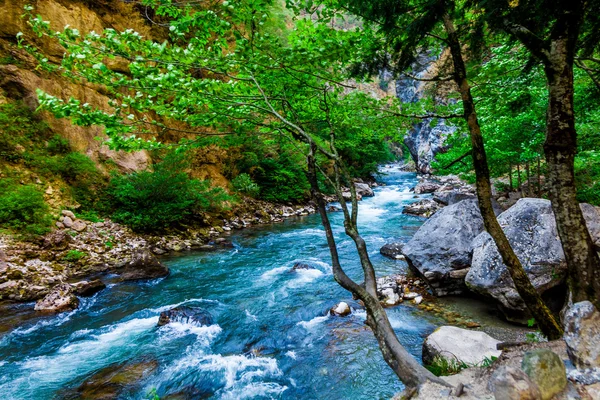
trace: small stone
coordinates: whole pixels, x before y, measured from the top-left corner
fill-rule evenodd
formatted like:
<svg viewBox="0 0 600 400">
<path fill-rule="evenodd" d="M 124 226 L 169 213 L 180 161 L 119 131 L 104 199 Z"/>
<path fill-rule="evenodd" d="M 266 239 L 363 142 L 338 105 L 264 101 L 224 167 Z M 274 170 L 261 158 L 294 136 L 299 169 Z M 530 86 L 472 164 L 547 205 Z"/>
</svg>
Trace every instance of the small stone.
<svg viewBox="0 0 600 400">
<path fill-rule="evenodd" d="M 71 211 L 67 210 L 62 210 L 61 213 L 63 216 L 68 217 L 72 220 L 75 220 L 76 218 L 75 214 Z"/>
<path fill-rule="evenodd" d="M 403 296 L 404 299 L 407 300 L 415 299 L 415 298 L 419 297 L 419 294 L 415 292 L 407 292 L 409 293 L 404 293 Z"/>
<path fill-rule="evenodd" d="M 423 301 L 423 297 L 421 296 L 416 296 L 418 297 L 414 298 L 414 303 L 418 305 L 419 304 Z"/>
<path fill-rule="evenodd" d="M 557 394 L 563 391 L 567 384 L 567 378 L 565 365 L 557 354 L 547 349 L 538 349 L 525 353 L 522 362 L 522 370 L 529 376 L 530 380 L 536 384 L 540 391 L 542 400 L 550 400 Z"/>
<path fill-rule="evenodd" d="M 401 300 L 400 296 L 391 288 L 388 288 L 381 290 L 381 293 L 384 298 L 383 302 L 387 305 L 394 305 L 398 304 Z"/>
<path fill-rule="evenodd" d="M 339 316 L 346 316 L 350 314 L 351 314 L 351 310 L 349 306 L 346 302 L 341 302 L 333 308 L 331 310 L 332 313 Z"/>
<path fill-rule="evenodd" d="M 58 221 L 55 224 L 58 229 L 64 229 L 65 227 L 65 226 L 62 222 Z"/>
<path fill-rule="evenodd" d="M 87 227 L 86 223 L 79 219 L 78 219 L 74 221 L 71 228 L 76 231 L 79 232 L 85 231 Z"/>
<path fill-rule="evenodd" d="M 536 384 L 531 381 L 527 375 L 522 370 L 512 367 L 506 366 L 502 366 L 495 372 L 490 381 L 491 390 L 494 394 L 495 400 L 537 400 L 541 398 L 541 395 L 539 389 Z"/>
<path fill-rule="evenodd" d="M 466 327 L 471 328 L 477 328 L 481 326 L 482 325 L 478 323 L 473 321 L 467 321 L 465 324 Z"/>
<path fill-rule="evenodd" d="M 65 216 L 62 222 L 63 223 L 65 227 L 70 228 L 73 226 L 73 221 L 69 216 Z"/>
</svg>

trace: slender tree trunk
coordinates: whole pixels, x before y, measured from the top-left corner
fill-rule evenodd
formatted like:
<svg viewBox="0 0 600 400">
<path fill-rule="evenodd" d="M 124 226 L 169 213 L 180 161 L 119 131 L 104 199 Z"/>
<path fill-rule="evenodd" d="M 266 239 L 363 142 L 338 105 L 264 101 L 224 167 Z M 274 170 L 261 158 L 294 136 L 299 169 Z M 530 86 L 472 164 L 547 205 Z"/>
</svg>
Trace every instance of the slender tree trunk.
<svg viewBox="0 0 600 400">
<path fill-rule="evenodd" d="M 470 134 L 473 153 L 473 160 L 476 177 L 476 186 L 480 209 L 484 222 L 485 229 L 492 237 L 513 280 L 517 291 L 536 320 L 542 332 L 551 340 L 562 337 L 562 329 L 533 286 L 498 222 L 492 207 L 490 177 L 483 140 L 475 109 L 474 102 L 471 94 L 460 43 L 453 23 L 449 15 L 445 12 L 443 20 L 454 65 L 454 75 L 463 101 L 464 115 Z"/>
<path fill-rule="evenodd" d="M 512 192 L 514 190 L 512 178 L 512 165 L 513 164 L 509 163 L 509 175 L 508 173 L 509 183 L 510 191 Z"/>
<path fill-rule="evenodd" d="M 521 197 L 523 197 L 522 183 L 521 180 L 520 163 L 517 163 L 517 189 L 520 193 L 521 191 Z"/>
<path fill-rule="evenodd" d="M 541 197 L 542 195 L 541 180 L 541 167 L 540 158 L 538 155 L 537 160 L 537 187 L 538 197 Z"/>
<path fill-rule="evenodd" d="M 577 149 L 574 110 L 573 63 L 569 58 L 568 40 L 564 38 L 553 41 L 548 62 L 545 67 L 549 93 L 549 103 L 547 113 L 547 129 L 544 150 L 546 156 L 549 193 L 569 271 L 569 285 L 574 302 L 589 300 L 600 308 L 600 260 L 596 251 L 576 196 L 574 173 L 574 160 Z"/>
<path fill-rule="evenodd" d="M 530 166 L 528 161 L 525 166 L 526 170 L 527 184 L 527 195 L 528 197 L 532 197 L 533 195 L 531 178 L 530 173 Z"/>
<path fill-rule="evenodd" d="M 376 294 L 369 293 L 368 288 L 359 285 L 346 275 L 340 263 L 335 240 L 326 209 L 326 205 L 318 185 L 315 155 L 316 145 L 311 142 L 311 151 L 308 157 L 308 169 L 307 174 L 313 198 L 316 202 L 323 226 L 325 230 L 326 237 L 332 260 L 332 267 L 334 278 L 341 286 L 355 295 L 364 303 L 367 311 L 367 324 L 372 330 L 377 340 L 385 361 L 408 388 L 415 388 L 429 380 L 449 387 L 447 383 L 434 375 L 420 364 L 400 343 L 390 323 L 386 313 L 379 301 Z M 364 262 L 374 275 L 374 270 L 369 260 L 367 249 L 363 239 L 358 235 L 355 223 L 347 212 L 347 206 L 343 203 L 345 219 L 344 223 L 347 230 L 351 231 L 362 263 Z M 353 206 L 356 210 L 355 192 L 353 192 Z M 336 190 L 340 196 L 341 192 L 338 184 Z"/>
</svg>

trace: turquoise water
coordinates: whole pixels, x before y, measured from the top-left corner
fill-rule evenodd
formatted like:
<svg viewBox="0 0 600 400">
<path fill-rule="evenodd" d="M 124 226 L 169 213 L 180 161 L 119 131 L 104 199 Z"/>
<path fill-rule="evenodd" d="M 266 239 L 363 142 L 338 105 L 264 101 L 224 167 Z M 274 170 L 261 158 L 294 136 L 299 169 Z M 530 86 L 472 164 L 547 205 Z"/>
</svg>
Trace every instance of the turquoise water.
<svg viewBox="0 0 600 400">
<path fill-rule="evenodd" d="M 30 320 L 0 337 L 0 392 L 3 399 L 59 399 L 63 389 L 75 387 L 96 371 L 113 363 L 152 359 L 158 362 L 157 370 L 141 382 L 141 387 L 122 398 L 143 399 L 152 388 L 162 397 L 175 393 L 188 393 L 188 398 L 241 399 L 245 398 L 318 399 L 387 399 L 403 387 L 384 362 L 372 334 L 364 325 L 365 314 L 345 291 L 334 282 L 323 230 L 317 214 L 277 224 L 238 231 L 230 236 L 236 248 L 207 253 L 189 253 L 164 259 L 173 272 L 168 278 L 149 282 L 114 285 L 90 298 L 83 299 L 80 309 L 56 317 Z M 416 184 L 416 176 L 386 166 L 382 180 L 387 186 L 375 188 L 376 195 L 361 202 L 359 208 L 359 224 L 379 276 L 406 270 L 405 262 L 386 259 L 379 254 L 379 248 L 389 240 L 411 236 L 423 220 L 400 213 L 403 206 L 414 199 L 408 189 Z M 435 320 L 415 315 L 410 307 L 400 306 L 387 311 L 402 343 L 418 358 L 424 336 L 434 329 Z M 175 322 L 157 329 L 156 324 L 160 312 L 182 304 L 201 307 L 213 314 L 215 324 L 207 327 Z M 360 270 L 353 244 L 342 232 L 342 214 L 332 213 L 343 266 L 358 280 Z M 329 316 L 327 310 L 342 299 L 354 308 L 352 316 L 344 318 Z M 296 261 L 311 264 L 316 269 L 289 272 Z"/>
</svg>

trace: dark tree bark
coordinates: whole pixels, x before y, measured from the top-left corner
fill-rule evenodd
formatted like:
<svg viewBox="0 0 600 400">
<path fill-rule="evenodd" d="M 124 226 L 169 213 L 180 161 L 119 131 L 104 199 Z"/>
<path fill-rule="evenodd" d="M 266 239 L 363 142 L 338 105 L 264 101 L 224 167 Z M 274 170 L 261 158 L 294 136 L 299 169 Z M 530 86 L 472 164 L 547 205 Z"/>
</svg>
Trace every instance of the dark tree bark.
<svg viewBox="0 0 600 400">
<path fill-rule="evenodd" d="M 531 197 L 533 195 L 531 178 L 530 173 L 530 165 L 528 161 L 525 166 L 526 171 L 527 183 L 527 193 L 528 197 Z"/>
<path fill-rule="evenodd" d="M 508 175 L 510 191 L 512 192 L 514 190 L 512 178 L 512 165 L 513 164 L 509 163 L 509 170 Z"/>
<path fill-rule="evenodd" d="M 476 187 L 479 206 L 484 222 L 485 229 L 492 237 L 513 280 L 517 291 L 534 317 L 542 332 L 551 340 L 562 337 L 562 329 L 530 281 L 527 275 L 498 222 L 492 207 L 491 194 L 490 175 L 482 136 L 476 113 L 474 102 L 471 93 L 461 47 L 455 27 L 449 15 L 446 12 L 442 18 L 447 35 L 447 39 L 454 65 L 454 75 L 463 101 L 464 115 L 470 134 L 473 153 L 473 161 L 476 177 Z"/>
<path fill-rule="evenodd" d="M 541 164 L 539 155 L 537 158 L 537 186 L 538 192 L 537 190 L 538 197 L 541 197 L 542 193 L 541 182 Z"/>
<path fill-rule="evenodd" d="M 600 308 L 600 261 L 577 200 L 574 176 L 574 160 L 577 149 L 577 137 L 575 127 L 573 74 L 574 58 L 584 14 L 585 1 L 573 0 L 565 3 L 563 12 L 554 23 L 547 40 L 542 40 L 526 27 L 508 20 L 504 20 L 504 29 L 515 37 L 536 57 L 542 62 L 547 82 L 549 97 L 547 116 L 546 139 L 544 145 L 544 152 L 546 157 L 549 194 L 556 220 L 558 230 L 568 267 L 568 283 L 574 302 L 588 300 Z"/>
<path fill-rule="evenodd" d="M 521 192 L 521 196 L 523 197 L 522 183 L 521 178 L 520 163 L 517 163 L 517 191 Z"/>
</svg>

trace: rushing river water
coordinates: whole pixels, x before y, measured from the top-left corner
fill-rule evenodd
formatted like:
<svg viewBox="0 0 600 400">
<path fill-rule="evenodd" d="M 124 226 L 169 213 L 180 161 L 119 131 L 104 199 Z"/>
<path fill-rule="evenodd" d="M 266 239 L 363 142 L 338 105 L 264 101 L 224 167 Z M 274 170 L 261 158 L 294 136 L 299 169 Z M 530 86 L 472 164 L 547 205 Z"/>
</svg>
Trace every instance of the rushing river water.
<svg viewBox="0 0 600 400">
<path fill-rule="evenodd" d="M 236 248 L 214 252 L 190 253 L 165 259 L 172 272 L 168 278 L 151 282 L 117 284 L 83 301 L 79 309 L 56 317 L 31 320 L 0 337 L 0 396 L 4 399 L 50 399 L 63 397 L 65 388 L 76 387 L 94 372 L 112 364 L 125 361 L 154 360 L 158 362 L 156 370 L 142 381 L 140 387 L 123 398 L 144 399 L 153 388 L 161 398 L 174 393 L 189 393 L 188 398 L 240 399 L 244 398 L 321 399 L 386 399 L 403 388 L 384 362 L 372 333 L 364 326 L 365 314 L 345 291 L 334 282 L 323 230 L 317 214 L 272 225 L 239 231 L 230 236 Z M 408 189 L 416 184 L 416 176 L 387 166 L 382 180 L 386 185 L 375 189 L 375 197 L 364 199 L 359 206 L 359 224 L 379 276 L 406 271 L 406 263 L 382 258 L 378 249 L 389 240 L 412 236 L 422 219 L 401 214 L 402 207 L 414 199 Z M 420 357 L 422 341 L 441 321 L 418 314 L 410 306 L 398 306 L 387 311 L 401 341 L 415 356 Z M 178 305 L 199 306 L 212 313 L 216 324 L 206 327 L 176 322 L 156 328 L 159 313 Z M 331 213 L 342 261 L 350 275 L 358 279 L 360 269 L 353 243 L 342 233 L 342 213 Z M 327 315 L 327 310 L 342 299 L 353 306 L 353 315 L 344 318 Z M 317 269 L 290 271 L 295 262 L 311 263 Z"/>
</svg>

